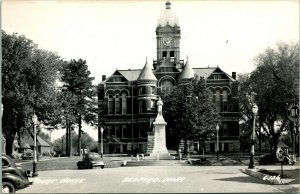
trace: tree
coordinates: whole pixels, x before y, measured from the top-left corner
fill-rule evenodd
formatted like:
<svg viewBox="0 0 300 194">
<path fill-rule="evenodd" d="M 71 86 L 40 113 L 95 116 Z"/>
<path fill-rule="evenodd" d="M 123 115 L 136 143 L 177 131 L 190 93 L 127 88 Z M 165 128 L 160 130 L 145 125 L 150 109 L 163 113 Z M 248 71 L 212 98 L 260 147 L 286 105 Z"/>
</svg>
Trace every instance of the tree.
<svg viewBox="0 0 300 194">
<path fill-rule="evenodd" d="M 77 61 L 73 59 L 68 63 L 63 66 L 62 71 L 63 90 L 72 93 L 76 99 L 76 102 L 74 106 L 72 105 L 73 110 L 75 110 L 76 123 L 78 124 L 78 151 L 80 154 L 81 145 L 80 140 L 81 142 L 82 121 L 92 125 L 96 125 L 97 121 L 96 122 L 97 112 L 97 104 L 95 99 L 96 95 L 96 88 L 91 84 L 95 77 L 90 77 L 90 72 L 87 65 L 86 66 L 86 61 L 81 59 L 77 60 Z"/>
<path fill-rule="evenodd" d="M 111 153 L 115 153 L 116 149 L 117 146 L 120 145 L 120 141 L 119 138 L 118 138 L 115 136 L 107 136 L 104 140 L 104 142 L 108 144 L 109 145 L 109 149 Z"/>
<path fill-rule="evenodd" d="M 209 99 L 209 92 L 206 88 L 204 79 L 202 78 L 194 77 L 189 83 L 175 87 L 170 94 L 166 93 L 162 94 L 164 104 L 163 113 L 164 117 L 167 121 L 170 132 L 174 138 L 177 142 L 177 146 L 180 139 L 184 139 L 185 144 L 184 149 L 184 153 L 187 154 L 187 140 L 194 140 L 199 141 L 199 139 L 206 140 L 215 130 L 216 124 L 220 122 L 219 117 L 215 110 L 214 106 Z"/>
<path fill-rule="evenodd" d="M 299 90 L 297 82 L 299 82 L 299 44 L 294 44 L 278 43 L 276 49 L 269 48 L 255 58 L 256 69 L 251 73 L 250 78 L 251 88 L 256 95 L 254 95 L 254 102 L 258 105 L 259 111 L 258 113 L 259 123 L 267 137 L 270 145 L 270 152 L 275 152 L 277 147 L 278 142 L 282 132 L 288 129 L 290 121 L 287 116 L 287 109 L 290 103 L 298 103 L 298 92 Z"/>
<path fill-rule="evenodd" d="M 64 155 L 66 154 L 65 150 L 66 142 L 66 134 L 61 137 L 55 140 L 53 144 L 53 149 L 57 154 Z M 88 149 L 90 150 L 94 148 L 95 146 L 95 142 L 89 134 L 85 133 L 82 134 L 81 147 L 85 148 L 83 149 Z M 77 153 L 76 151 L 78 147 L 78 134 L 73 131 L 71 131 L 71 133 L 70 138 L 71 136 L 70 142 L 73 142 L 69 145 L 71 145 L 72 153 L 76 155 L 79 155 L 78 151 Z"/>
<path fill-rule="evenodd" d="M 46 124 L 50 123 L 54 124 L 54 114 L 52 110 L 55 110 L 57 92 L 55 84 L 58 77 L 58 71 L 63 61 L 54 53 L 39 49 L 37 47 L 32 41 L 23 36 L 19 36 L 15 33 L 10 35 L 2 31 L 2 86 L 3 120 L 2 131 L 4 136 L 6 139 L 6 153 L 11 156 L 12 150 L 12 146 L 16 132 L 20 137 L 23 131 L 28 130 L 33 130 L 31 118 L 34 112 L 38 117 L 40 122 Z"/>
</svg>

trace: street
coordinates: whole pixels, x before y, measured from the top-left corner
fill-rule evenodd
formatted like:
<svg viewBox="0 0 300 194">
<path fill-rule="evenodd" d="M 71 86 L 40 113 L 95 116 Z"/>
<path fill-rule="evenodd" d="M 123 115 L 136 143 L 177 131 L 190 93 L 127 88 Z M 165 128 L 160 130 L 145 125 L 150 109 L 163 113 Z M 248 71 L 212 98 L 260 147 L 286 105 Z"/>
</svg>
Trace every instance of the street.
<svg viewBox="0 0 300 194">
<path fill-rule="evenodd" d="M 100 169 L 100 168 L 85 170 L 65 170 L 39 171 L 39 177 L 31 178 L 34 182 L 30 187 L 19 191 L 16 193 L 145 193 L 149 192 L 154 193 L 166 193 L 197 192 L 201 193 L 236 192 L 240 193 L 243 192 L 251 193 L 256 192 L 297 192 L 296 188 L 300 184 L 294 185 L 269 185 L 255 178 L 249 176 L 241 172 L 241 170 L 247 168 L 244 166 L 160 166 L 145 166 L 141 167 L 130 167 L 110 168 Z M 296 165 L 290 168 L 296 169 Z"/>
</svg>

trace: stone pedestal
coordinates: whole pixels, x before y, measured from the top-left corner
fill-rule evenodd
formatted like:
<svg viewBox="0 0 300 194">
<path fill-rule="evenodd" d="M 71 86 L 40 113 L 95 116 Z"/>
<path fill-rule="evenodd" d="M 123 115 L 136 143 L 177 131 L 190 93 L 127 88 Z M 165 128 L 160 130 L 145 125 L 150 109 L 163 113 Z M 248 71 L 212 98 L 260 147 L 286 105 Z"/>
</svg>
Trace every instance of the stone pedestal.
<svg viewBox="0 0 300 194">
<path fill-rule="evenodd" d="M 153 122 L 154 128 L 154 146 L 149 158 L 152 159 L 160 160 L 161 159 L 175 159 L 175 157 L 170 155 L 168 152 L 166 145 L 166 136 L 165 127 L 167 124 L 161 114 L 158 114 L 156 119 L 154 123 Z"/>
</svg>

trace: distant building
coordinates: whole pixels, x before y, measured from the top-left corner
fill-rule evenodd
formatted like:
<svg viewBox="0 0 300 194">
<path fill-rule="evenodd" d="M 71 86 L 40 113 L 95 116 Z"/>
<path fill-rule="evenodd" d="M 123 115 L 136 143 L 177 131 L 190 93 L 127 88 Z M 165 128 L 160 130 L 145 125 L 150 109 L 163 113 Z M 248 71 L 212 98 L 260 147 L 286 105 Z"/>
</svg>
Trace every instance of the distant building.
<svg viewBox="0 0 300 194">
<path fill-rule="evenodd" d="M 13 154 L 22 153 L 31 150 L 33 151 L 34 147 L 34 135 L 29 133 L 29 132 L 26 131 L 21 135 L 20 140 L 18 136 L 16 136 L 14 141 L 13 144 Z M 38 135 L 37 136 L 37 153 L 42 156 L 43 155 L 49 155 L 50 153 L 50 144 L 48 143 Z"/>
<path fill-rule="evenodd" d="M 216 109 L 220 114 L 222 118 L 222 125 L 219 132 L 219 150 L 224 152 L 239 151 L 239 128 L 238 119 L 239 115 L 238 102 L 238 84 L 235 71 L 230 76 L 218 67 L 208 67 L 192 68 L 188 61 L 180 60 L 180 47 L 181 31 L 177 16 L 171 9 L 171 2 L 166 2 L 166 8 L 159 17 L 156 29 L 157 55 L 157 59 L 151 64 L 147 61 L 142 69 L 116 70 L 110 77 L 102 76 L 102 81 L 98 86 L 99 112 L 99 127 L 104 127 L 104 138 L 108 136 L 114 136 L 120 139 L 120 144 L 113 146 L 109 146 L 109 142 L 104 144 L 104 153 L 112 153 L 110 152 L 125 153 L 133 151 L 140 152 L 149 153 L 153 147 L 153 128 L 152 124 L 155 119 L 157 114 L 156 105 L 158 98 L 162 91 L 170 92 L 173 87 L 190 81 L 196 75 L 205 79 L 208 87 L 211 91 L 211 100 L 216 104 Z M 205 148 L 206 152 L 216 152 L 216 139 L 205 141 Z M 100 130 L 99 132 L 99 144 L 100 142 Z"/>
</svg>

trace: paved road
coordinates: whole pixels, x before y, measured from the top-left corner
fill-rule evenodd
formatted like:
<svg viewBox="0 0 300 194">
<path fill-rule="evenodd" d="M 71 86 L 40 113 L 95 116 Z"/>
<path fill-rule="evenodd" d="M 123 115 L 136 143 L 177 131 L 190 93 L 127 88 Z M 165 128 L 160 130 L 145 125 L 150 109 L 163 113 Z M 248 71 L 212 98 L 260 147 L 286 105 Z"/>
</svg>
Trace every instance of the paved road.
<svg viewBox="0 0 300 194">
<path fill-rule="evenodd" d="M 166 192 L 170 193 L 191 192 L 207 193 L 212 192 L 245 192 L 249 193 L 258 192 L 293 192 L 297 190 L 290 185 L 269 185 L 243 173 L 240 170 L 245 168 L 245 166 L 218 166 L 214 167 L 210 166 L 144 166 L 142 167 L 127 167 L 99 169 L 77 170 L 39 171 L 39 177 L 32 179 L 35 183 L 28 188 L 18 191 L 18 193 L 103 193 L 145 193 L 149 192 L 153 193 L 158 192 L 162 193 Z"/>
</svg>

